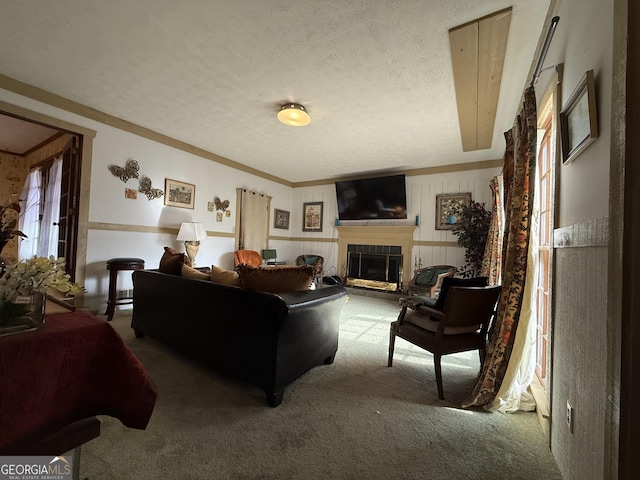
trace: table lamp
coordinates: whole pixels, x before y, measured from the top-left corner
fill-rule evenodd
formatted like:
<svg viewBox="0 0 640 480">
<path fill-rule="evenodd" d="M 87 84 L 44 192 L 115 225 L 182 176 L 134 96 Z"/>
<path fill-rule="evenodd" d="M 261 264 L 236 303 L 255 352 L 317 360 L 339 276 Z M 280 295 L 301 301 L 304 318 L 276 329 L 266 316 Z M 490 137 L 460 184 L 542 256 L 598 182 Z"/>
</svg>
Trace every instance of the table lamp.
<svg viewBox="0 0 640 480">
<path fill-rule="evenodd" d="M 203 224 L 199 222 L 182 222 L 177 238 L 178 241 L 184 241 L 186 253 L 194 267 L 195 265 L 195 259 L 199 249 L 200 244 L 200 240 L 206 238 L 207 234 Z"/>
</svg>

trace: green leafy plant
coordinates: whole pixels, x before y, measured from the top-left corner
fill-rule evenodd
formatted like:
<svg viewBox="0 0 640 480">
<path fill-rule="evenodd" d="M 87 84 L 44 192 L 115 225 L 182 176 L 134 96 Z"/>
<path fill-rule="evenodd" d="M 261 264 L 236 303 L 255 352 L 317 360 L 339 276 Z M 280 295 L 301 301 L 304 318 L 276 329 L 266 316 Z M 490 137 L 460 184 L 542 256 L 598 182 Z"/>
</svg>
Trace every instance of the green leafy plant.
<svg viewBox="0 0 640 480">
<path fill-rule="evenodd" d="M 463 205 L 457 221 L 451 231 L 457 238 L 457 242 L 461 247 L 465 248 L 465 265 L 459 269 L 459 273 L 462 277 L 467 278 L 477 276 L 481 268 L 492 216 L 491 212 L 484 208 L 484 204 L 471 200 L 470 205 L 466 206 Z"/>
<path fill-rule="evenodd" d="M 0 206 L 0 245 L 4 246 L 7 242 L 16 236 L 27 237 L 24 233 L 16 229 L 18 218 L 17 214 L 18 212 L 18 205 L 8 202 Z"/>
</svg>

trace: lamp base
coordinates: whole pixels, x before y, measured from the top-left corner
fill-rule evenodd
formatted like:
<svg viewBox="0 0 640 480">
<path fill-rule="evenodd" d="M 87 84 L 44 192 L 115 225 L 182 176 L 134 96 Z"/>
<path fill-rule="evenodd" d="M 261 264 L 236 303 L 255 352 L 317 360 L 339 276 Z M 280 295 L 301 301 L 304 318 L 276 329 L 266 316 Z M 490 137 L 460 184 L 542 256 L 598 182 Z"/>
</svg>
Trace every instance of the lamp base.
<svg viewBox="0 0 640 480">
<path fill-rule="evenodd" d="M 185 241 L 184 246 L 185 244 L 185 247 L 186 253 L 191 262 L 193 267 L 196 265 L 195 260 L 197 254 L 199 250 L 200 241 Z"/>
</svg>

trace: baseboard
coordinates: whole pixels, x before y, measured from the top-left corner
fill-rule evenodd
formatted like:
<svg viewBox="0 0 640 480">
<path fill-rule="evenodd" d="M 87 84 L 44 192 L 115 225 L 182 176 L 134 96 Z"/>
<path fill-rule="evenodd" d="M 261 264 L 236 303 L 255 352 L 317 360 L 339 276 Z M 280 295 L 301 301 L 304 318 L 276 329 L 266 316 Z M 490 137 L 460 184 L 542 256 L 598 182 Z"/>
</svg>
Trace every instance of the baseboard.
<svg viewBox="0 0 640 480">
<path fill-rule="evenodd" d="M 549 401 L 545 387 L 542 386 L 537 376 L 534 376 L 534 380 L 530 388 L 536 404 L 536 412 L 538 419 L 538 421 L 544 433 L 548 445 L 550 445 L 550 423 L 551 417 Z"/>
</svg>

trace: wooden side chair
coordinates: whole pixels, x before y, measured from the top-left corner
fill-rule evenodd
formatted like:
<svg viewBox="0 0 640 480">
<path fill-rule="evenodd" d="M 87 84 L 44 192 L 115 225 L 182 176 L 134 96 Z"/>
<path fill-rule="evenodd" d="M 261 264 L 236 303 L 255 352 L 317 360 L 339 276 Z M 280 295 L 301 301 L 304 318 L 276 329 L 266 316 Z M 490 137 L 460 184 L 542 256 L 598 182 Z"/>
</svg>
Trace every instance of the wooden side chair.
<svg viewBox="0 0 640 480">
<path fill-rule="evenodd" d="M 276 249 L 262 249 L 261 252 L 261 256 L 264 260 L 267 265 L 286 265 L 286 261 L 277 261 L 277 253 Z"/>
<path fill-rule="evenodd" d="M 397 320 L 391 323 L 388 362 L 388 367 L 392 366 L 396 335 L 432 353 L 434 358 L 435 371 L 439 398 L 444 399 L 441 365 L 441 357 L 444 355 L 473 350 L 479 350 L 481 365 L 486 357 L 486 339 L 488 330 L 496 310 L 496 306 L 501 290 L 501 286 L 473 287 L 458 287 L 452 286 L 448 290 L 442 311 L 423 305 L 403 306 Z"/>
</svg>

